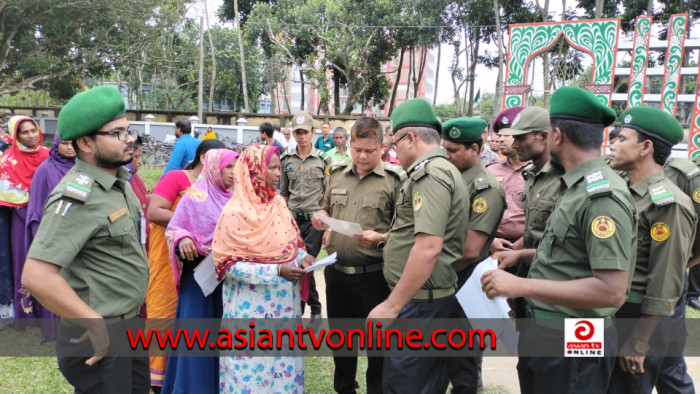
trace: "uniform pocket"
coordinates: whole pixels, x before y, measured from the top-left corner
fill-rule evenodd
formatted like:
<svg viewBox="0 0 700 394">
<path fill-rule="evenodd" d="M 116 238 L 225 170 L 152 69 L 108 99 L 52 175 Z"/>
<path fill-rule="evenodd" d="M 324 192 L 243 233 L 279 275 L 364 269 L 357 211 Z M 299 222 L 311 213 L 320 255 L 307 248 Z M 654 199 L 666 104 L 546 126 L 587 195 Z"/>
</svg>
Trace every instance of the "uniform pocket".
<svg viewBox="0 0 700 394">
<path fill-rule="evenodd" d="M 107 226 L 107 228 L 109 235 L 110 241 L 109 243 L 120 250 L 124 253 L 125 249 L 129 247 L 129 236 L 136 236 L 136 228 L 131 215 L 127 214 Z"/>
<path fill-rule="evenodd" d="M 364 226 L 368 230 L 374 230 L 380 221 L 380 218 L 384 216 L 387 204 L 386 199 L 382 198 L 366 198 L 368 197 L 362 199 L 360 217 Z"/>
<path fill-rule="evenodd" d="M 347 203 L 347 199 L 348 199 L 347 195 L 331 195 L 330 206 L 331 204 L 331 216 L 336 217 L 341 217 L 344 213 Z"/>
</svg>

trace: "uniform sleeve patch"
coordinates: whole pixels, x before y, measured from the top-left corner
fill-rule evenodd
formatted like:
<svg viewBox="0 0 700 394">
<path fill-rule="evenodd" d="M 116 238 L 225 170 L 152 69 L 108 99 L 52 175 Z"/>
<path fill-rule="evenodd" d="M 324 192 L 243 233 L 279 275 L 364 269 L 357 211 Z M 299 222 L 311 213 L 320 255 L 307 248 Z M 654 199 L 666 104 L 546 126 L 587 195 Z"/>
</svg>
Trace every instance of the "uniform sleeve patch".
<svg viewBox="0 0 700 394">
<path fill-rule="evenodd" d="M 697 203 L 700 203 L 700 188 L 696 188 L 698 189 L 695 189 L 692 196 L 693 200 Z"/>
<path fill-rule="evenodd" d="M 662 242 L 666 240 L 670 235 L 670 230 L 667 224 L 661 222 L 657 222 L 651 227 L 650 234 L 653 239 L 658 242 Z"/>
<path fill-rule="evenodd" d="M 472 208 L 475 213 L 481 213 L 486 212 L 488 205 L 486 200 L 482 198 L 479 198 L 475 199 L 472 205 Z"/>
<path fill-rule="evenodd" d="M 597 216 L 593 221 L 591 226 L 591 230 L 594 236 L 601 239 L 605 239 L 608 238 L 614 234 L 616 229 L 614 221 L 610 217 L 604 216 Z"/>
<path fill-rule="evenodd" d="M 93 178 L 85 174 L 77 174 L 67 181 L 63 193 L 62 193 L 64 197 L 67 197 L 80 202 L 86 202 L 91 192 L 92 187 L 94 182 Z"/>
<path fill-rule="evenodd" d="M 423 197 L 421 193 L 419 192 L 418 192 L 414 194 L 413 199 L 413 207 L 414 211 L 418 211 L 422 206 L 423 202 Z"/>
</svg>

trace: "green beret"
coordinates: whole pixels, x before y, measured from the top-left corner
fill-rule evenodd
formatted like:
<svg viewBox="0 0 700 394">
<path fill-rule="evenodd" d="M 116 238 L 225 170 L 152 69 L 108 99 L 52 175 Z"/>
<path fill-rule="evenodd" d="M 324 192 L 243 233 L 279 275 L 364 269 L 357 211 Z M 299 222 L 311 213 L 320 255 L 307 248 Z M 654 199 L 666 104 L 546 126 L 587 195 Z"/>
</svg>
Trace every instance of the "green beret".
<svg viewBox="0 0 700 394">
<path fill-rule="evenodd" d="M 551 95 L 549 114 L 551 119 L 565 119 L 591 123 L 602 123 L 604 127 L 610 125 L 616 120 L 616 114 L 613 109 L 605 105 L 592 93 L 584 89 L 577 87 L 566 86 L 558 89 Z"/>
<path fill-rule="evenodd" d="M 550 120 L 548 111 L 543 108 L 534 106 L 532 107 L 527 107 L 516 116 L 510 128 L 500 132 L 501 135 L 522 135 L 534 132 L 539 132 L 549 129 Z"/>
<path fill-rule="evenodd" d="M 58 117 L 58 129 L 59 137 L 63 140 L 74 140 L 98 130 L 107 123 L 125 117 L 125 105 L 123 97 L 116 88 L 108 86 L 99 86 L 80 93 L 74 96 L 61 110 Z"/>
<path fill-rule="evenodd" d="M 407 127 L 426 127 L 435 129 L 440 135 L 442 132 L 442 125 L 433 108 L 427 100 L 420 98 L 411 99 L 400 104 L 394 111 L 391 116 L 391 128 L 394 134 L 402 128 Z"/>
<path fill-rule="evenodd" d="M 442 124 L 443 131 L 442 136 L 448 140 L 457 142 L 474 140 L 480 138 L 488 124 L 485 120 L 477 118 L 465 117 L 448 120 Z"/>
<path fill-rule="evenodd" d="M 646 135 L 654 137 L 672 145 L 679 143 L 684 137 L 684 132 L 680 123 L 672 116 L 666 112 L 657 108 L 645 106 L 638 106 L 627 109 L 619 116 L 623 127 L 631 128 Z"/>
</svg>

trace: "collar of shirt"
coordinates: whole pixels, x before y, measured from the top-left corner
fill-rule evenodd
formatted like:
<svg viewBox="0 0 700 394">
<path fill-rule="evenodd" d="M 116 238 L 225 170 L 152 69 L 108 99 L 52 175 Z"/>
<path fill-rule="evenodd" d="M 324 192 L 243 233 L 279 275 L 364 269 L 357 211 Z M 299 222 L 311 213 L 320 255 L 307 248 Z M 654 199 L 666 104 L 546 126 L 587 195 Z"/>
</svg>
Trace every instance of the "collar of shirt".
<svg viewBox="0 0 700 394">
<path fill-rule="evenodd" d="M 384 162 L 380 160 L 379 163 L 369 172 L 384 177 L 386 173 Z M 352 171 L 355 174 L 357 174 L 356 166 L 354 162 L 353 163 L 345 168 L 342 172 L 343 173 L 347 173 Z"/>
<path fill-rule="evenodd" d="M 120 167 L 117 171 L 117 177 L 113 176 L 101 169 L 77 158 L 75 166 L 76 170 L 83 172 L 90 176 L 106 190 L 108 190 L 118 181 L 116 180 L 128 181 L 131 172 L 124 166 Z"/>
<path fill-rule="evenodd" d="M 301 157 L 298 153 L 297 149 L 290 150 L 287 155 L 294 155 L 300 158 L 300 159 L 304 160 L 310 157 L 321 157 L 319 154 L 320 151 L 313 146 L 312 145 L 308 155 L 303 159 Z"/>
<path fill-rule="evenodd" d="M 515 171 L 519 171 L 523 169 L 531 163 L 531 161 L 524 162 L 519 168 L 515 168 L 511 163 L 508 157 L 503 158 L 498 161 L 502 164 L 507 166 L 511 168 Z"/>
<path fill-rule="evenodd" d="M 580 180 L 597 169 L 601 170 L 605 165 L 603 157 L 598 157 L 582 164 L 570 171 L 564 174 L 561 179 L 565 184 L 567 188 L 571 187 Z"/>
<path fill-rule="evenodd" d="M 630 187 L 631 191 L 638 195 L 642 197 L 648 194 L 649 186 L 658 182 L 662 180 L 665 176 L 663 170 L 662 170 L 648 176 Z"/>
<path fill-rule="evenodd" d="M 409 174 L 413 171 L 416 166 L 426 160 L 430 159 L 434 157 L 440 157 L 447 158 L 446 153 L 441 147 L 436 147 L 431 149 L 427 152 L 414 161 L 408 169 L 407 172 Z"/>
</svg>

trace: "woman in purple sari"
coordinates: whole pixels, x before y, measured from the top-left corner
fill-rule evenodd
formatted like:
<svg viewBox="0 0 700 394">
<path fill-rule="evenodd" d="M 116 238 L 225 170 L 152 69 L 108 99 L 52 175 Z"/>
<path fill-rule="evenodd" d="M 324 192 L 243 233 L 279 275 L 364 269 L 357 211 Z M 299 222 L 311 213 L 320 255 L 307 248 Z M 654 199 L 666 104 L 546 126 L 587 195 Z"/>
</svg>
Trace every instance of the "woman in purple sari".
<svg viewBox="0 0 700 394">
<path fill-rule="evenodd" d="M 234 182 L 234 165 L 239 154 L 227 149 L 215 149 L 207 152 L 204 161 L 204 168 L 198 179 L 182 198 L 167 228 L 166 232 L 174 276 L 175 285 L 179 292 L 176 315 L 176 319 L 201 318 L 221 318 L 222 313 L 221 285 L 206 298 L 194 278 L 194 269 L 198 261 L 211 253 L 214 231 L 224 206 L 233 194 L 230 190 Z M 214 393 L 218 392 L 219 364 L 219 357 L 172 357 L 168 359 L 163 385 L 162 393 Z"/>
<path fill-rule="evenodd" d="M 48 157 L 36 170 L 32 182 L 32 189 L 29 199 L 26 222 L 25 245 L 25 255 L 29 249 L 36 233 L 43 215 L 43 205 L 51 192 L 75 163 L 76 154 L 70 140 L 62 141 L 57 132 L 54 137 L 54 141 Z M 34 317 L 42 319 L 42 335 L 44 339 L 51 340 L 56 338 L 58 323 L 57 316 L 38 303 L 29 295 L 24 296 L 21 301 L 24 305 L 22 310 L 23 315 L 16 317 L 30 318 Z"/>
</svg>

